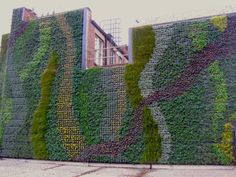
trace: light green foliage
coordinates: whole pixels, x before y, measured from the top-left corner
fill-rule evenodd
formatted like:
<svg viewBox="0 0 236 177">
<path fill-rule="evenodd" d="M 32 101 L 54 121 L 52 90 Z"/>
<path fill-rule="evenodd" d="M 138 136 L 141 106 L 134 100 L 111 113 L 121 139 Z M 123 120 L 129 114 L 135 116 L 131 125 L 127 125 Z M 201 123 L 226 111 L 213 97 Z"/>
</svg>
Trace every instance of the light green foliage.
<svg viewBox="0 0 236 177">
<path fill-rule="evenodd" d="M 40 47 L 39 47 L 37 52 L 33 58 L 32 61 L 29 62 L 21 72 L 20 70 L 20 77 L 23 81 L 27 79 L 30 75 L 37 67 L 40 63 L 43 58 L 48 50 L 51 38 L 51 28 L 49 27 L 45 27 L 45 26 L 41 24 L 40 31 Z"/>
<path fill-rule="evenodd" d="M 208 69 L 210 76 L 211 82 L 212 82 L 215 89 L 214 108 L 214 112 L 215 112 L 212 118 L 213 123 L 212 128 L 216 135 L 219 128 L 218 122 L 220 119 L 224 119 L 224 112 L 226 111 L 226 107 L 228 99 L 228 93 L 226 83 L 224 79 L 224 75 L 220 68 L 219 63 L 218 61 L 213 62 Z"/>
<path fill-rule="evenodd" d="M 216 16 L 212 18 L 210 19 L 212 20 L 210 20 L 213 25 L 221 32 L 224 32 L 227 27 L 228 23 L 227 25 L 227 16 Z"/>
<path fill-rule="evenodd" d="M 207 45 L 208 41 L 208 36 L 209 32 L 207 23 L 204 23 L 196 22 L 194 23 L 190 26 L 188 30 L 189 30 L 189 32 L 188 34 L 190 38 L 192 41 L 192 45 L 196 51 L 200 51 Z"/>
<path fill-rule="evenodd" d="M 0 61 L 0 148 L 1 146 L 3 136 L 4 128 L 12 116 L 12 99 L 7 97 L 5 94 L 5 89 L 4 87 L 6 80 L 5 81 L 6 75 L 6 61 L 7 49 L 7 45 L 9 37 L 9 34 L 6 34 L 2 36 L 1 46 Z"/>
<path fill-rule="evenodd" d="M 229 122 L 224 125 L 224 130 L 223 130 L 221 143 L 217 145 L 217 149 L 218 153 L 221 153 L 224 158 L 224 164 L 229 164 L 234 160 L 233 147 L 233 127 L 232 122 L 236 121 L 236 113 L 235 113 L 230 117 Z"/>
<path fill-rule="evenodd" d="M 4 128 L 12 117 L 12 100 L 13 99 L 4 97 L 2 101 L 2 105 L 3 104 L 0 108 L 0 147 L 1 149 L 2 137 L 3 139 Z"/>
<path fill-rule="evenodd" d="M 34 151 L 34 155 L 35 159 L 48 159 L 48 156 L 46 148 L 45 139 L 45 134 L 47 126 L 47 115 L 49 104 L 51 93 L 52 86 L 56 71 L 57 67 L 57 63 L 58 57 L 57 55 L 54 51 L 49 59 L 49 62 L 47 67 L 41 76 L 41 98 L 37 108 L 34 113 L 33 117 L 32 132 L 32 142 Z"/>
<path fill-rule="evenodd" d="M 233 145 L 232 147 L 233 141 L 233 127 L 231 123 L 228 123 L 224 125 L 224 130 L 223 130 L 221 143 L 217 146 L 220 151 L 223 152 L 226 157 L 228 161 L 228 163 L 226 164 L 228 164 L 233 161 L 234 157 L 233 156 Z"/>
<path fill-rule="evenodd" d="M 212 130 L 215 135 L 214 140 L 216 143 L 218 138 L 220 130 L 221 132 L 219 123 L 224 119 L 224 113 L 225 113 L 228 100 L 228 92 L 223 72 L 221 71 L 220 66 L 218 61 L 213 62 L 208 69 L 210 76 L 212 82 L 215 90 L 214 105 L 214 113 L 212 117 Z M 224 132 L 222 135 L 222 143 L 219 145 L 215 145 L 214 149 L 220 161 L 220 163 L 225 164 L 229 164 L 231 160 L 229 153 L 230 151 L 229 147 L 224 142 L 228 140 L 229 136 L 230 135 L 226 132 L 230 130 L 230 126 L 226 124 L 224 128 Z"/>
<path fill-rule="evenodd" d="M 27 28 L 26 29 L 16 41 L 15 45 L 14 46 L 14 50 L 13 54 L 14 60 L 14 64 L 17 71 L 17 72 L 21 71 L 24 66 L 25 68 L 26 63 L 31 61 L 33 57 L 32 55 L 35 53 L 38 48 L 38 43 L 39 43 L 38 39 L 39 33 L 39 22 L 37 21 L 30 21 Z"/>
<path fill-rule="evenodd" d="M 152 55 L 155 44 L 155 34 L 151 26 L 145 26 L 143 27 L 135 28 L 132 35 L 133 41 L 133 65 L 127 65 L 125 71 L 125 76 L 126 90 L 134 110 L 138 107 L 143 98 L 141 94 L 141 91 L 138 85 L 140 79 L 140 75 L 145 66 L 148 62 Z M 144 111 L 143 122 L 147 125 L 144 126 L 145 138 L 146 145 L 143 157 L 142 162 L 147 163 L 153 163 L 157 161 L 160 156 L 160 137 L 158 134 L 158 126 L 154 123 L 153 118 L 149 109 L 145 107 Z M 149 126 L 151 126 L 150 131 Z"/>
<path fill-rule="evenodd" d="M 1 98 L 2 97 L 4 93 L 4 89 L 6 74 L 6 60 L 7 50 L 7 46 L 8 42 L 9 34 L 4 34 L 6 35 L 2 35 L 1 47 L 0 54 L 0 106 L 1 108 L 1 100 L 4 98 Z"/>
<path fill-rule="evenodd" d="M 126 90 L 131 102 L 132 106 L 136 109 L 141 101 L 142 99 L 141 93 L 140 89 L 138 85 L 138 82 L 140 78 L 140 74 L 144 68 L 146 63 L 148 62 L 151 57 L 155 44 L 155 34 L 153 31 L 151 26 L 143 26 L 145 27 L 140 27 L 133 30 L 133 64 L 131 65 L 127 65 L 125 69 L 125 76 Z"/>
<path fill-rule="evenodd" d="M 157 162 L 161 155 L 161 150 L 160 152 L 161 146 L 161 138 L 157 130 L 158 130 L 158 128 L 157 124 L 153 119 L 151 113 L 151 111 L 146 107 L 145 106 L 143 113 L 143 121 L 145 141 L 145 147 L 144 152 L 142 155 L 141 161 L 145 163 L 153 163 Z"/>
</svg>

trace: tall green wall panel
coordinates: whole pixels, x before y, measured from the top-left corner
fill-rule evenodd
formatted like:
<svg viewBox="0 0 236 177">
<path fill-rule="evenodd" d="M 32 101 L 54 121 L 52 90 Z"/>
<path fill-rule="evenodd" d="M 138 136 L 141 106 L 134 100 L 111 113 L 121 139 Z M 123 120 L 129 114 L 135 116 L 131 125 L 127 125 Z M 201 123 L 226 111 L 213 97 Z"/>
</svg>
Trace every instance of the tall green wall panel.
<svg viewBox="0 0 236 177">
<path fill-rule="evenodd" d="M 217 164 L 230 165 L 235 161 L 235 141 L 233 134 L 236 118 L 236 15 L 232 14 L 139 27 L 131 29 L 132 59 L 132 64 L 114 67 L 100 67 L 82 70 L 83 19 L 84 9 L 54 15 L 25 22 L 21 21 L 22 9 L 15 9 L 13 15 L 11 34 L 3 36 L 0 63 L 0 85 L 1 89 L 0 106 L 0 157 L 7 157 L 92 162 L 127 163 L 184 164 Z"/>
</svg>

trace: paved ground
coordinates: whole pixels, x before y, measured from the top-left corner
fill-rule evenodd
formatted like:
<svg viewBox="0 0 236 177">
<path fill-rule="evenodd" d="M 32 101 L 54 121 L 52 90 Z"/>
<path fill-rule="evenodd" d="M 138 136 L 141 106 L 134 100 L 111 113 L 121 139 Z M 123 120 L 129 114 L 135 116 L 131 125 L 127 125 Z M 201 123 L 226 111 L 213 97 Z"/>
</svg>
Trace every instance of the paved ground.
<svg viewBox="0 0 236 177">
<path fill-rule="evenodd" d="M 154 165 L 152 170 L 149 170 L 149 166 L 139 165 L 108 164 L 81 163 L 65 162 L 44 161 L 28 160 L 2 159 L 0 162 L 0 177 L 81 177 L 79 176 L 88 177 L 236 177 L 236 166 L 180 166 Z"/>
</svg>

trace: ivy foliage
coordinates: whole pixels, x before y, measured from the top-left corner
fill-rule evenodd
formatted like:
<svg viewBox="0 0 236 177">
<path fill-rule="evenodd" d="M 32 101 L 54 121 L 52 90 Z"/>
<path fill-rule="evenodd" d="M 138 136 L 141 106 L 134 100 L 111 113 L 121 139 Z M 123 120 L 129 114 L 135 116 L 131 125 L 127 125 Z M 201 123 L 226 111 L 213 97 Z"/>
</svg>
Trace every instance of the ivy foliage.
<svg viewBox="0 0 236 177">
<path fill-rule="evenodd" d="M 49 59 L 48 65 L 44 72 L 42 73 L 41 78 L 41 98 L 38 106 L 34 113 L 33 117 L 32 132 L 32 142 L 34 151 L 34 155 L 35 159 L 48 159 L 48 156 L 46 148 L 45 139 L 45 134 L 47 126 L 47 113 L 49 105 L 49 103 L 53 81 L 56 73 L 58 56 L 54 51 Z"/>
<path fill-rule="evenodd" d="M 145 66 L 148 62 L 152 55 L 155 44 L 155 34 L 151 26 L 146 26 L 142 27 L 136 28 L 132 30 L 133 46 L 133 65 L 127 65 L 125 69 L 125 76 L 126 90 L 134 110 L 136 110 L 143 98 L 141 94 L 141 91 L 138 85 L 140 79 L 140 75 Z M 144 127 L 145 139 L 145 149 L 144 154 L 142 160 L 143 163 L 155 163 L 160 156 L 160 135 L 156 136 L 158 133 L 158 128 L 157 123 L 153 121 L 153 117 L 146 107 L 143 111 L 144 112 L 143 121 L 145 125 Z M 152 128 L 149 130 L 147 129 Z"/>
</svg>

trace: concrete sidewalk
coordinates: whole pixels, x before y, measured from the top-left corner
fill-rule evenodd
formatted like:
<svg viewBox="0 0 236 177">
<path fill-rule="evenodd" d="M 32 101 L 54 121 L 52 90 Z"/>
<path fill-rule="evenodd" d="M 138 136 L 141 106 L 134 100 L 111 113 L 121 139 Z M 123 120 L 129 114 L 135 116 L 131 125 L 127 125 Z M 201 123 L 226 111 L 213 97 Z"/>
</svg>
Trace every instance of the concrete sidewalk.
<svg viewBox="0 0 236 177">
<path fill-rule="evenodd" d="M 153 169 L 149 171 L 149 166 L 141 165 L 108 164 L 80 163 L 70 162 L 66 162 L 44 161 L 31 160 L 13 159 L 0 159 L 0 177 L 81 177 L 79 176 L 88 177 L 236 177 L 236 166 L 187 166 L 177 165 L 173 166 L 169 165 L 153 165 Z"/>
</svg>

